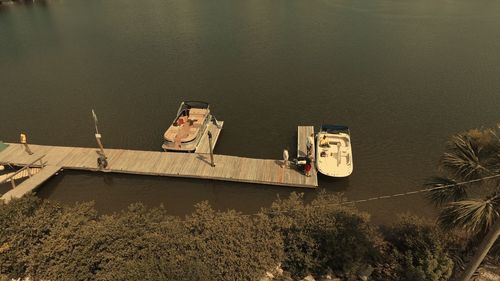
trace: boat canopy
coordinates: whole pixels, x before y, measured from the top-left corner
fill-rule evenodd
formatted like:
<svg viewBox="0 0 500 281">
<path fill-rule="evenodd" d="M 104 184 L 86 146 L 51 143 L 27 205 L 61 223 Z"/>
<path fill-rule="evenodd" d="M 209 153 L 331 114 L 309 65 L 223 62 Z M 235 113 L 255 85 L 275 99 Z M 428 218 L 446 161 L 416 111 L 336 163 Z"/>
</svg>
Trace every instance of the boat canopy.
<svg viewBox="0 0 500 281">
<path fill-rule="evenodd" d="M 177 116 L 180 116 L 180 114 L 192 108 L 196 108 L 207 109 L 209 108 L 209 103 L 201 101 L 183 101 L 180 106 L 177 113 Z"/>
<path fill-rule="evenodd" d="M 340 125 L 333 125 L 323 124 L 321 127 L 321 131 L 323 131 L 331 133 L 336 132 L 349 131 L 349 130 L 348 126 Z"/>
<path fill-rule="evenodd" d="M 183 104 L 185 106 L 188 108 L 207 108 L 209 107 L 209 103 L 201 101 L 184 101 Z"/>
</svg>

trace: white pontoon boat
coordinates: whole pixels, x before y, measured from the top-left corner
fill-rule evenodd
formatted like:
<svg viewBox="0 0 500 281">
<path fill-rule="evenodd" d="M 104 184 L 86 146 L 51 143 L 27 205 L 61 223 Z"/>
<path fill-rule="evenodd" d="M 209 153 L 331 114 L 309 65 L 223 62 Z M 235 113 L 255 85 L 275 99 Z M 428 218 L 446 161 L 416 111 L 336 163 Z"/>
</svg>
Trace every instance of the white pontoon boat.
<svg viewBox="0 0 500 281">
<path fill-rule="evenodd" d="M 162 148 L 166 151 L 194 152 L 207 128 L 207 126 L 210 121 L 215 119 L 210 112 L 209 104 L 205 102 L 195 101 L 183 101 L 178 110 L 177 115 L 172 124 L 166 131 L 164 135 L 165 140 L 162 146 Z"/>
<path fill-rule="evenodd" d="M 346 126 L 326 125 L 322 125 L 320 131 L 317 135 L 316 148 L 316 165 L 319 172 L 328 176 L 335 177 L 345 177 L 350 175 L 353 170 L 353 162 L 349 128 Z"/>
</svg>

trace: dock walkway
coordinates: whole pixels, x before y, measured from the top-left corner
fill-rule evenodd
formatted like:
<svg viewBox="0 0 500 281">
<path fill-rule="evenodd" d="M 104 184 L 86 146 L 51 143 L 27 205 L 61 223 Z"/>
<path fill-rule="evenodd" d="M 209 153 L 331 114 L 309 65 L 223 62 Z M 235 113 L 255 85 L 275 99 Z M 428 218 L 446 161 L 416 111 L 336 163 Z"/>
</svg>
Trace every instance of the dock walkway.
<svg viewBox="0 0 500 281">
<path fill-rule="evenodd" d="M 314 127 L 312 126 L 299 126 L 298 129 L 298 136 L 297 140 L 298 146 L 297 153 L 297 157 L 303 157 L 307 156 L 307 138 L 312 134 L 314 134 Z M 315 153 L 315 147 L 313 144 L 312 150 L 312 154 L 314 157 Z"/>
<path fill-rule="evenodd" d="M 317 175 L 314 170 L 311 177 L 307 177 L 295 169 L 283 167 L 283 160 L 265 159 L 258 159 L 214 154 L 215 167 L 210 167 L 210 153 L 186 153 L 164 152 L 115 149 L 105 149 L 105 153 L 108 159 L 108 166 L 104 171 L 108 172 L 157 176 L 181 177 L 207 179 L 273 185 L 313 188 L 318 187 Z M 45 165 L 51 166 L 55 169 L 65 169 L 95 171 L 99 171 L 97 164 L 97 148 L 89 148 L 53 146 L 29 144 L 35 155 L 28 155 L 21 144 L 11 143 L 7 148 L 0 152 L 0 164 L 5 163 L 20 166 L 26 165 L 41 155 L 45 155 L 43 159 Z M 307 136 L 307 132 L 302 132 L 306 127 L 299 127 L 299 136 Z M 306 140 L 299 140 L 299 145 L 303 144 Z"/>
</svg>

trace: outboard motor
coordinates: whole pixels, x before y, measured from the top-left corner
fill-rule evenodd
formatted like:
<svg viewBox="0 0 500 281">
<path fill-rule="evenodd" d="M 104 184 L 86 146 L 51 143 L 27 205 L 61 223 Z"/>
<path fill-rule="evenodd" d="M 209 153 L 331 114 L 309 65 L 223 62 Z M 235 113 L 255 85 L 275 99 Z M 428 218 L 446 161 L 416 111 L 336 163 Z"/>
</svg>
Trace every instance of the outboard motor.
<svg viewBox="0 0 500 281">
<path fill-rule="evenodd" d="M 295 165 L 300 172 L 305 174 L 306 165 L 311 164 L 311 159 L 308 157 L 301 156 L 293 160 L 294 165 Z"/>
</svg>

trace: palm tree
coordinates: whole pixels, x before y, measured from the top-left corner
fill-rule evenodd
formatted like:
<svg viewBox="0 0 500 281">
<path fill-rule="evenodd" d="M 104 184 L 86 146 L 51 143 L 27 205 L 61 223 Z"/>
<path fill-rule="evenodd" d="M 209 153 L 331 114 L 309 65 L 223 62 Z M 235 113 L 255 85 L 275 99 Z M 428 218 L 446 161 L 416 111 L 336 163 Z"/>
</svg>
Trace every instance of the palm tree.
<svg viewBox="0 0 500 281">
<path fill-rule="evenodd" d="M 461 228 L 472 236 L 484 236 L 500 216 L 500 124 L 494 129 L 472 130 L 452 136 L 447 144 L 445 152 L 441 158 L 439 166 L 441 176 L 432 178 L 425 185 L 436 189 L 430 192 L 428 197 L 436 206 L 443 207 L 438 217 L 438 223 L 445 229 Z"/>
<path fill-rule="evenodd" d="M 454 135 L 447 144 L 446 151 L 441 158 L 439 169 L 442 175 L 429 180 L 426 185 L 434 188 L 429 194 L 429 199 L 437 206 L 442 207 L 437 222 L 445 229 L 459 228 L 466 231 L 476 242 L 484 238 L 476 253 L 460 277 L 460 280 L 468 280 L 482 261 L 498 237 L 500 229 L 500 122 L 494 129 L 478 130 L 477 129 Z"/>
</svg>

